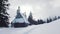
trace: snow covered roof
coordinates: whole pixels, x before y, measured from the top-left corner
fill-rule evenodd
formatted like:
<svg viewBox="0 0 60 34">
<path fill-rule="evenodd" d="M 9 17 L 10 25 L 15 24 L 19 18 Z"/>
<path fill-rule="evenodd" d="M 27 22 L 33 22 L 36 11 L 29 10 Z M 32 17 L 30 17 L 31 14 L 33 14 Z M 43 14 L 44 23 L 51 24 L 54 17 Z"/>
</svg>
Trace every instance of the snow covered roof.
<svg viewBox="0 0 60 34">
<path fill-rule="evenodd" d="M 24 23 L 25 22 L 23 18 L 16 18 L 18 19 L 14 19 L 13 22 L 14 23 Z"/>
</svg>

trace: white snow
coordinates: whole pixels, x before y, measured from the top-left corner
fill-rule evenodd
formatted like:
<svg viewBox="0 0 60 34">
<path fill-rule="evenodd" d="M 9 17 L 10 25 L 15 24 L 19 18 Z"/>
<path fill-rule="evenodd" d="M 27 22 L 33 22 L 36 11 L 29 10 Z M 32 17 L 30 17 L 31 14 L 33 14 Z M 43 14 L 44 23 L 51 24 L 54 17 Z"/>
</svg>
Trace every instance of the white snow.
<svg viewBox="0 0 60 34">
<path fill-rule="evenodd" d="M 41 25 L 39 25 L 35 28 L 28 32 L 30 33 L 27 34 L 60 34 L 60 20 L 58 20 L 53 22 L 46 24 L 48 23 Z"/>
<path fill-rule="evenodd" d="M 0 28 L 0 33 L 3 34 L 60 34 L 60 18 L 59 20 L 52 22 L 47 24 L 47 23 L 40 25 L 34 25 L 23 28 Z"/>
</svg>

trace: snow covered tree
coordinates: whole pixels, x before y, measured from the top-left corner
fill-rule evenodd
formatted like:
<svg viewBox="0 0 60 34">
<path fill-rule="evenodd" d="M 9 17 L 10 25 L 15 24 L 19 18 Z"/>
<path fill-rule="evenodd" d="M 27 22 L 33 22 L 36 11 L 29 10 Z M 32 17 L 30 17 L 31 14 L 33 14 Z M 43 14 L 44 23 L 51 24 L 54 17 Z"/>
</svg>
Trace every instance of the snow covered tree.
<svg viewBox="0 0 60 34">
<path fill-rule="evenodd" d="M 49 18 L 49 21 L 52 22 L 52 18 Z"/>
<path fill-rule="evenodd" d="M 41 19 L 39 21 L 38 19 L 38 24 L 44 24 L 46 22 Z"/>
<path fill-rule="evenodd" d="M 32 15 L 31 11 L 28 19 L 28 20 L 30 23 L 30 25 L 37 25 L 38 24 L 37 21 L 34 20 L 32 16 Z"/>
<path fill-rule="evenodd" d="M 30 23 L 31 25 L 33 23 L 33 19 L 31 11 L 28 19 L 28 20 Z"/>
<path fill-rule="evenodd" d="M 58 19 L 60 19 L 60 16 L 58 16 Z"/>
<path fill-rule="evenodd" d="M 57 20 L 58 19 L 56 15 L 53 19 L 53 21 Z"/>
<path fill-rule="evenodd" d="M 49 23 L 50 22 L 48 18 L 47 19 L 47 23 Z"/>
<path fill-rule="evenodd" d="M 9 22 L 8 15 L 9 15 L 6 10 L 7 10 L 9 5 L 8 0 L 0 0 L 0 27 L 8 27 Z"/>
</svg>

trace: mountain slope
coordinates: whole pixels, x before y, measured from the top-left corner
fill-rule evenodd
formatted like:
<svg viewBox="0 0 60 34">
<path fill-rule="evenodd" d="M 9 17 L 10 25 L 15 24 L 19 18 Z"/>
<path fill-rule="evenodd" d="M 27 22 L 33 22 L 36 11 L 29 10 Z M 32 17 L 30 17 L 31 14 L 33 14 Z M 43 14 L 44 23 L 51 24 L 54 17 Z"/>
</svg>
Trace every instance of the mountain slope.
<svg viewBox="0 0 60 34">
<path fill-rule="evenodd" d="M 48 23 L 41 25 L 39 25 L 28 33 L 29 34 L 60 34 L 60 19 L 58 20 L 57 20 L 53 22 L 46 24 Z"/>
</svg>

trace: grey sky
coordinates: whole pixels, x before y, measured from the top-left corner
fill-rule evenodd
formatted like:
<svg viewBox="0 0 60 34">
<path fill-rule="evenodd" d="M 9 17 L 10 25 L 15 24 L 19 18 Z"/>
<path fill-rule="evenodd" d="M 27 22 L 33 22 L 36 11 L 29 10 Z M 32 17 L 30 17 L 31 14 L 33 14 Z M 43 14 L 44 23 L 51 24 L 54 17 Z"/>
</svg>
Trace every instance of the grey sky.
<svg viewBox="0 0 60 34">
<path fill-rule="evenodd" d="M 21 10 L 22 12 L 26 11 L 26 10 L 23 10 L 23 6 L 24 7 L 26 8 L 26 7 L 30 7 L 26 9 L 28 9 L 30 10 L 27 10 L 28 12 L 27 13 L 29 14 L 30 11 L 33 13 L 33 17 L 37 19 L 42 18 L 42 19 L 46 18 L 50 16 L 53 16 L 58 15 L 56 16 L 60 15 L 60 0 L 9 0 L 10 6 L 10 10 L 7 10 L 10 12 L 8 12 L 10 15 L 12 20 L 13 17 L 15 17 L 17 8 L 19 6 L 21 6 Z M 14 15 L 13 16 L 13 14 L 14 14 Z"/>
</svg>

